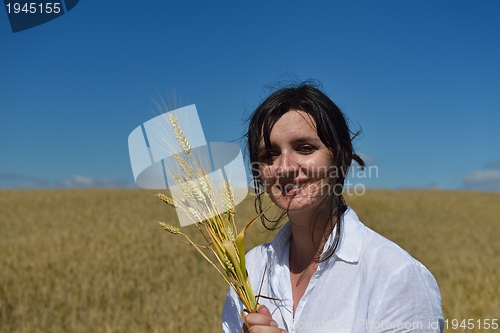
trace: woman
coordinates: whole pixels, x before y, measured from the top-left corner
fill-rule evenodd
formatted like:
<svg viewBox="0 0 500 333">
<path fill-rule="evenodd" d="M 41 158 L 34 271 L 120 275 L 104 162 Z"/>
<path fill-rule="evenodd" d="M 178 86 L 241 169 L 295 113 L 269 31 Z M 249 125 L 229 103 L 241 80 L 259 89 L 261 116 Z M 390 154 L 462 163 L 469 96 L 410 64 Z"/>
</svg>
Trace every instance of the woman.
<svg viewBox="0 0 500 333">
<path fill-rule="evenodd" d="M 259 294 L 260 309 L 258 313 L 246 315 L 244 323 L 240 315 L 244 310 L 236 295 L 230 290 L 223 309 L 223 332 L 234 333 L 243 331 L 276 333 L 285 332 L 378 332 L 385 331 L 406 332 L 410 331 L 429 332 L 442 332 L 441 296 L 436 281 L 424 266 L 395 244 L 364 226 L 351 208 L 346 205 L 342 197 L 343 183 L 353 159 L 362 167 L 364 162 L 353 150 L 351 132 L 341 111 L 324 93 L 308 82 L 278 90 L 269 96 L 252 114 L 247 135 L 250 159 L 257 193 L 256 206 L 262 212 L 261 194 L 266 193 L 271 199 L 288 217 L 289 222 L 284 225 L 271 243 L 256 247 L 247 254 L 247 269 L 255 292 Z"/>
</svg>

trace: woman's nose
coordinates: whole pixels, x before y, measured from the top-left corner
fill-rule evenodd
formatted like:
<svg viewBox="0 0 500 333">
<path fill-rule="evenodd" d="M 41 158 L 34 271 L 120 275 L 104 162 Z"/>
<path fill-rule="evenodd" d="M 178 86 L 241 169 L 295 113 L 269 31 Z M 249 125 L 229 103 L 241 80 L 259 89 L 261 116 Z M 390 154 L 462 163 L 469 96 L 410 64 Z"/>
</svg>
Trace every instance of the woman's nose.
<svg viewBox="0 0 500 333">
<path fill-rule="evenodd" d="M 284 153 L 283 152 L 279 158 L 276 176 L 280 178 L 294 178 L 296 174 L 298 171 L 299 167 L 297 163 L 294 158 L 290 154 Z"/>
</svg>

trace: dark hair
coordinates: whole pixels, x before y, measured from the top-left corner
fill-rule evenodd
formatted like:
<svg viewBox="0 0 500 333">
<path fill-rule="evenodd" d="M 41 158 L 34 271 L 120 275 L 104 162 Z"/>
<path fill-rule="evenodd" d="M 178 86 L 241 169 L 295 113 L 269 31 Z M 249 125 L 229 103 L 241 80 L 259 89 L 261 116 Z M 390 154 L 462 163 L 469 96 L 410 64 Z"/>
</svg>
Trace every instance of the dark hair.
<svg viewBox="0 0 500 333">
<path fill-rule="evenodd" d="M 354 152 L 352 141 L 360 132 L 353 133 L 349 128 L 345 116 L 335 103 L 320 90 L 319 86 L 308 81 L 292 85 L 277 90 L 264 100 L 250 116 L 248 131 L 246 135 L 256 197 L 255 202 L 256 211 L 260 214 L 263 210 L 261 197 L 265 192 L 263 185 L 260 180 L 258 167 L 260 154 L 259 149 L 262 138 L 266 147 L 270 149 L 270 133 L 274 125 L 283 115 L 291 110 L 303 111 L 309 114 L 315 121 L 318 136 L 332 154 L 332 165 L 340 171 L 332 179 L 332 185 L 328 194 L 318 209 L 328 209 L 332 218 L 326 225 L 324 232 L 324 237 L 328 237 L 346 209 L 346 205 L 342 193 L 345 178 L 351 165 L 353 159 L 358 163 L 360 167 L 364 167 L 364 161 Z M 270 219 L 263 215 L 261 219 L 264 226 L 269 230 L 273 230 L 279 227 L 279 223 L 287 213 L 285 211 L 275 219 Z M 338 223 L 336 230 L 336 236 L 333 244 L 319 260 L 324 261 L 333 255 L 338 245 L 341 227 Z"/>
</svg>

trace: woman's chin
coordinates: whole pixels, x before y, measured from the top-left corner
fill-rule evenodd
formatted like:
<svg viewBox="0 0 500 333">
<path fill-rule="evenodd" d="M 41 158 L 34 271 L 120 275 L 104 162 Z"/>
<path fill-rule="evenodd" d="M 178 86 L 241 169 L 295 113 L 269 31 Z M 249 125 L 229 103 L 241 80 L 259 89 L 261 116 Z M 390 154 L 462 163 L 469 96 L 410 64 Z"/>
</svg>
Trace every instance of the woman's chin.
<svg viewBox="0 0 500 333">
<path fill-rule="evenodd" d="M 305 211 L 315 207 L 314 202 L 310 197 L 297 195 L 298 196 L 282 196 L 275 201 L 276 205 L 281 209 L 289 213 Z"/>
</svg>

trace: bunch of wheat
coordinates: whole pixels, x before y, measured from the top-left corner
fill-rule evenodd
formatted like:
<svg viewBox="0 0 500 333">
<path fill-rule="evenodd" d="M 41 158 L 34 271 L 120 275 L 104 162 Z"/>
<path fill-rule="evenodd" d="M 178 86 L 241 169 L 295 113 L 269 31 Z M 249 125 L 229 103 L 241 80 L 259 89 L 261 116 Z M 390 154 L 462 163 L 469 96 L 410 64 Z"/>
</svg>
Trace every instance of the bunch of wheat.
<svg viewBox="0 0 500 333">
<path fill-rule="evenodd" d="M 189 141 L 179 125 L 174 115 L 170 114 L 168 119 L 172 127 L 178 144 L 183 152 L 173 156 L 178 167 L 176 171 L 168 170 L 176 182 L 184 196 L 190 199 L 179 202 L 161 193 L 157 195 L 160 199 L 172 207 L 182 209 L 194 223 L 208 244 L 200 245 L 194 243 L 189 236 L 173 225 L 160 221 L 159 223 L 167 232 L 184 236 L 191 245 L 214 267 L 237 294 L 248 312 L 257 312 L 259 306 L 250 284 L 245 265 L 244 238 L 245 230 L 258 219 L 260 215 L 251 220 L 238 234 L 235 222 L 235 203 L 233 193 L 228 183 L 224 180 L 222 184 L 222 191 L 217 191 L 209 177 L 200 160 L 190 145 Z M 218 193 L 222 193 L 223 210 L 216 204 Z"/>
</svg>

